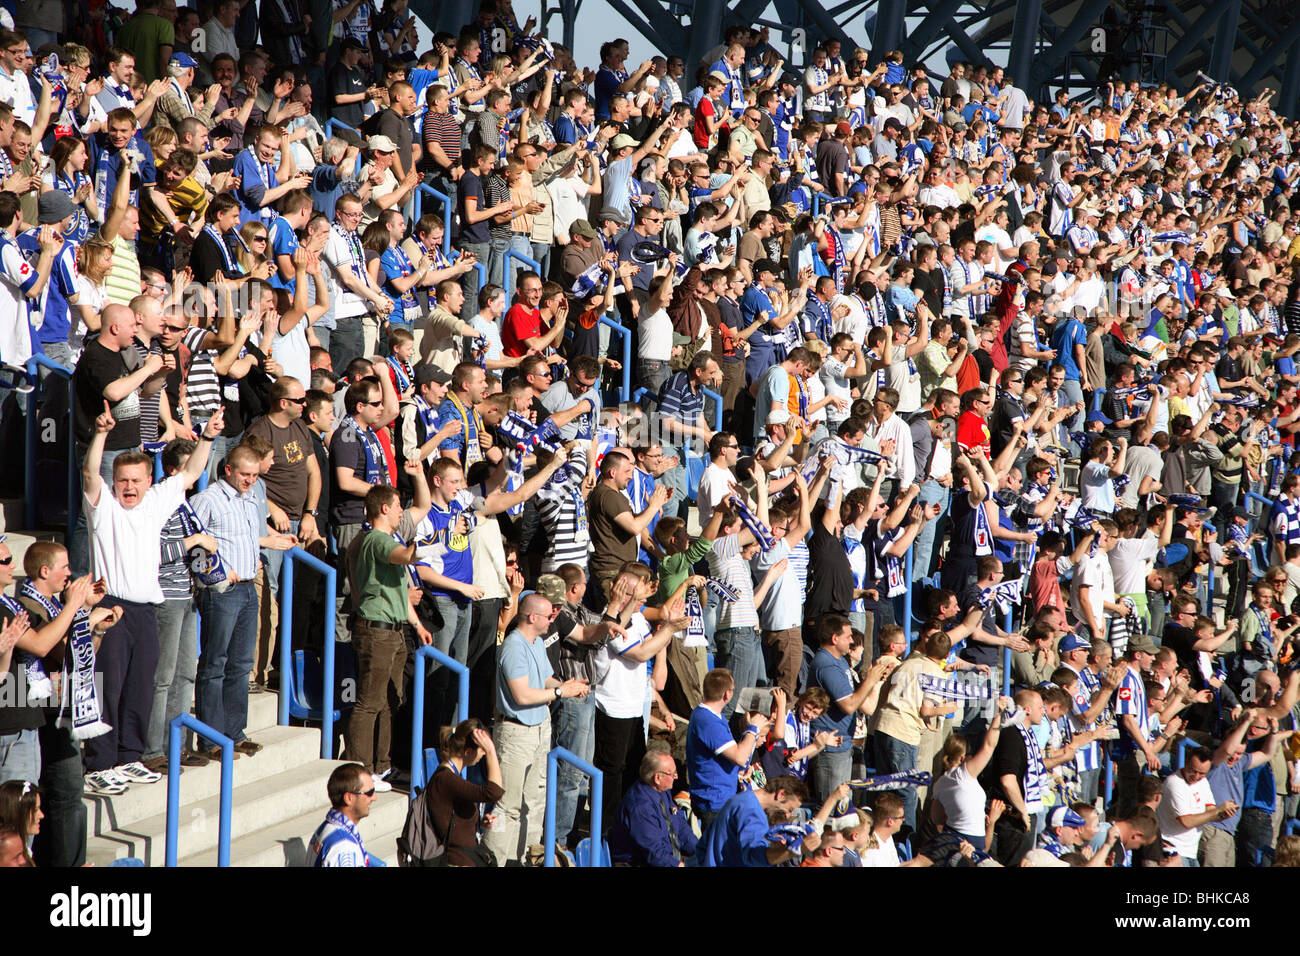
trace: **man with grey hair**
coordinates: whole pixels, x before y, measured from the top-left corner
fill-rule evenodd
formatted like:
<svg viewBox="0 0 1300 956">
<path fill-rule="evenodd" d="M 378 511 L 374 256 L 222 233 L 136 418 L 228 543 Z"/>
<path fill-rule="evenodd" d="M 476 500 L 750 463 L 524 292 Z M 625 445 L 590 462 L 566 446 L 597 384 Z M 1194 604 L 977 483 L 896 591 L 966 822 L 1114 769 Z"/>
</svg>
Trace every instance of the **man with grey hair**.
<svg viewBox="0 0 1300 956">
<path fill-rule="evenodd" d="M 195 81 L 197 61 L 186 52 L 177 52 L 172 55 L 166 67 L 167 90 L 159 97 L 154 114 L 155 123 L 168 126 L 179 133 L 180 124 L 187 118 L 196 117 L 206 128 L 234 116 L 236 111 L 232 108 L 214 118 L 214 110 L 222 91 L 220 84 L 212 84 L 196 102 L 191 97 L 189 91 Z"/>
<path fill-rule="evenodd" d="M 369 183 L 358 181 L 360 142 L 352 143 L 338 136 L 332 136 L 323 143 L 321 160 L 312 171 L 309 189 L 315 209 L 324 214 L 331 222 L 335 217 L 335 206 L 339 197 L 346 193 L 354 193 L 364 201 L 369 197 Z"/>
<path fill-rule="evenodd" d="M 641 762 L 637 781 L 627 791 L 609 831 L 610 854 L 613 865 L 663 867 L 685 867 L 684 859 L 694 854 L 698 841 L 680 809 L 672 799 L 671 792 L 678 775 L 675 761 L 670 752 L 662 748 L 647 751 Z"/>
</svg>

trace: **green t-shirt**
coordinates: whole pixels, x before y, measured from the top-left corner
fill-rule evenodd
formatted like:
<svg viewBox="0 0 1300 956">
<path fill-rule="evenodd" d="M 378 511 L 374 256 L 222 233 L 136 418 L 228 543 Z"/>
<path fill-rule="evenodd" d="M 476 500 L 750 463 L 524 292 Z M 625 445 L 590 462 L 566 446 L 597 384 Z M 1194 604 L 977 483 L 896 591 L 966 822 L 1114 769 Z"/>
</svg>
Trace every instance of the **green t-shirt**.
<svg viewBox="0 0 1300 956">
<path fill-rule="evenodd" d="M 658 578 L 659 582 L 658 600 L 661 604 L 667 601 L 685 579 L 690 576 L 693 565 L 707 556 L 712 549 L 712 542 L 701 536 L 694 539 L 686 551 L 666 556 L 659 564 Z"/>
<path fill-rule="evenodd" d="M 399 624 L 408 621 L 408 586 L 409 580 L 405 566 L 392 564 L 390 558 L 398 543 L 390 534 L 377 530 L 370 530 L 362 539 L 357 550 L 354 574 L 354 581 L 359 593 L 357 605 L 359 616 L 372 621 Z"/>
<path fill-rule="evenodd" d="M 132 52 L 135 60 L 135 74 L 148 84 L 162 77 L 166 64 L 159 63 L 159 46 L 175 46 L 174 26 L 164 18 L 155 14 L 137 14 L 123 25 L 118 37 L 119 45 Z"/>
</svg>

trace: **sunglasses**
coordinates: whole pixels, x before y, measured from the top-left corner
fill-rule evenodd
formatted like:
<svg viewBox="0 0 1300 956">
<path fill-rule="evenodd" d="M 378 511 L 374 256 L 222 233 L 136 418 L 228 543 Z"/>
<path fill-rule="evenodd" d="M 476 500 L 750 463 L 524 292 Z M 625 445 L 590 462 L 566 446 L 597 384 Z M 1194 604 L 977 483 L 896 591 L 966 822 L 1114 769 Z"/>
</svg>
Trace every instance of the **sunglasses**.
<svg viewBox="0 0 1300 956">
<path fill-rule="evenodd" d="M 13 555 L 0 559 L 0 566 L 8 566 L 12 564 L 14 560 Z"/>
<path fill-rule="evenodd" d="M 351 791 L 355 795 L 359 795 L 367 797 L 374 797 L 376 790 L 372 787 L 371 789 L 363 791 Z"/>
</svg>

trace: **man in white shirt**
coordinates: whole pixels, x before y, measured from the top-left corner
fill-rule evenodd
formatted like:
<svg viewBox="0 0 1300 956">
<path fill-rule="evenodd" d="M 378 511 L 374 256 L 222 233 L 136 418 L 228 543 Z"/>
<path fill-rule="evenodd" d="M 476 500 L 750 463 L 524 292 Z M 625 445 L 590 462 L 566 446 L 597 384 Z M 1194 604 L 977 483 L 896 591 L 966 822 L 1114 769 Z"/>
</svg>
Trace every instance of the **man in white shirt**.
<svg viewBox="0 0 1300 956">
<path fill-rule="evenodd" d="M 17 118 L 32 126 L 36 113 L 36 106 L 27 74 L 20 68 L 28 47 L 26 37 L 18 32 L 6 30 L 0 32 L 0 101 L 11 105 Z"/>
<path fill-rule="evenodd" d="M 992 221 L 977 231 L 975 238 L 979 242 L 989 242 L 993 249 L 993 263 L 997 272 L 1005 274 L 1008 267 L 1017 259 L 1018 251 L 1006 229 L 1009 222 L 1008 210 L 1003 205 L 994 213 Z"/>
<path fill-rule="evenodd" d="M 1225 820 L 1238 812 L 1238 808 L 1232 801 L 1216 806 L 1214 796 L 1206 777 L 1212 766 L 1213 753 L 1208 749 L 1202 747 L 1188 753 L 1183 767 L 1165 780 L 1162 798 L 1156 810 L 1164 850 L 1175 852 L 1182 858 L 1182 865 L 1186 867 L 1198 867 L 1197 852 L 1201 830 L 1207 822 Z"/>
<path fill-rule="evenodd" d="M 701 527 L 708 524 L 714 509 L 731 494 L 730 485 L 737 480 L 733 471 L 739 456 L 738 438 L 732 433 L 724 431 L 714 434 L 709 443 L 710 462 L 702 474 L 697 491 L 697 504 Z"/>
<path fill-rule="evenodd" d="M 898 405 L 898 394 L 894 389 L 886 387 L 878 390 L 874 402 L 874 416 L 867 422 L 866 437 L 874 440 L 883 454 L 889 456 L 891 465 L 886 485 L 882 485 L 881 493 L 888 502 L 892 497 L 892 493 L 910 487 L 914 482 L 916 468 L 909 425 L 895 411 Z M 891 493 L 886 495 L 886 486 Z"/>
<path fill-rule="evenodd" d="M 213 439 L 223 431 L 223 415 L 220 408 L 209 420 L 183 470 L 153 486 L 153 459 L 136 449 L 119 453 L 113 461 L 111 493 L 105 494 L 100 471 L 107 435 L 117 425 L 105 398 L 104 412 L 95 419 L 94 432 L 82 463 L 83 502 L 89 530 L 92 575 L 106 583 L 105 606 L 122 608 L 120 619 L 98 650 L 96 670 L 101 683 L 101 713 L 109 731 L 85 741 L 84 760 L 89 775 L 105 777 L 107 783 L 152 783 L 162 778 L 140 764 L 154 696 L 154 674 L 160 656 L 155 606 L 165 600 L 159 580 L 161 530 L 206 468 Z"/>
<path fill-rule="evenodd" d="M 1088 629 L 1090 638 L 1107 638 L 1106 612 L 1125 613 L 1126 609 L 1116 602 L 1114 579 L 1108 555 L 1118 541 L 1118 528 L 1114 521 L 1108 519 L 1094 523 L 1092 534 L 1096 534 L 1096 547 L 1076 565 L 1070 587 L 1070 610 Z"/>
<path fill-rule="evenodd" d="M 241 9 L 240 0 L 220 0 L 214 10 L 213 15 L 202 27 L 206 43 L 206 55 L 209 60 L 220 54 L 226 54 L 238 61 L 242 54 L 233 31 Z"/>
<path fill-rule="evenodd" d="M 330 337 L 330 351 L 335 367 L 342 368 L 354 357 L 375 354 L 381 319 L 393 310 L 393 300 L 370 281 L 365 265 L 365 255 L 356 231 L 362 216 L 363 202 L 354 194 L 345 194 L 338 199 L 335 209 L 335 220 L 322 254 L 328 266 L 330 300 L 333 304 L 336 326 Z"/>
</svg>

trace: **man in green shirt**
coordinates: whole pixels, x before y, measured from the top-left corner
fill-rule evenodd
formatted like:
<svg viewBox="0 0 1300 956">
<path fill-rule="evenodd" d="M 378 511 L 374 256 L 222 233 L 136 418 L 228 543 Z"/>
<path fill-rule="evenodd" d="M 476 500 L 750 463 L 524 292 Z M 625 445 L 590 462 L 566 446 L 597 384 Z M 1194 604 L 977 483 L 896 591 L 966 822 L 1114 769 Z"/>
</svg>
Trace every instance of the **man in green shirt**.
<svg viewBox="0 0 1300 956">
<path fill-rule="evenodd" d="M 135 13 L 123 26 L 118 37 L 118 44 L 134 55 L 136 75 L 146 83 L 152 83 L 165 76 L 166 65 L 173 51 L 175 43 L 173 23 L 159 15 L 160 0 L 138 0 Z"/>
<path fill-rule="evenodd" d="M 661 607 L 667 606 L 692 574 L 693 565 L 707 557 L 719 532 L 725 509 L 715 508 L 709 521 L 694 540 L 689 539 L 685 521 L 675 517 L 663 517 L 655 529 L 655 539 L 666 555 L 658 563 L 658 600 Z M 702 586 L 687 591 L 685 598 L 686 612 L 691 621 L 682 643 L 673 645 L 668 658 L 669 667 L 677 671 L 684 687 L 702 686 L 704 676 L 707 671 L 707 640 L 704 628 L 703 610 L 708 598 Z M 680 673 L 693 664 L 694 674 Z"/>
<path fill-rule="evenodd" d="M 373 486 L 365 497 L 365 511 L 370 530 L 355 540 L 347 552 L 356 612 L 351 634 L 357 657 L 357 699 L 344 734 L 347 758 L 362 764 L 372 775 L 375 789 L 382 792 L 392 789 L 385 777 L 391 768 L 390 757 L 392 715 L 402 700 L 403 674 L 407 653 L 404 630 L 409 622 L 423 644 L 432 644 L 431 634 L 420 624 L 408 595 L 412 586 L 406 566 L 415 562 L 415 524 L 430 508 L 430 492 L 421 464 L 417 459 L 404 465 L 416 491 L 412 509 L 403 512 L 396 489 L 381 485 Z"/>
</svg>

